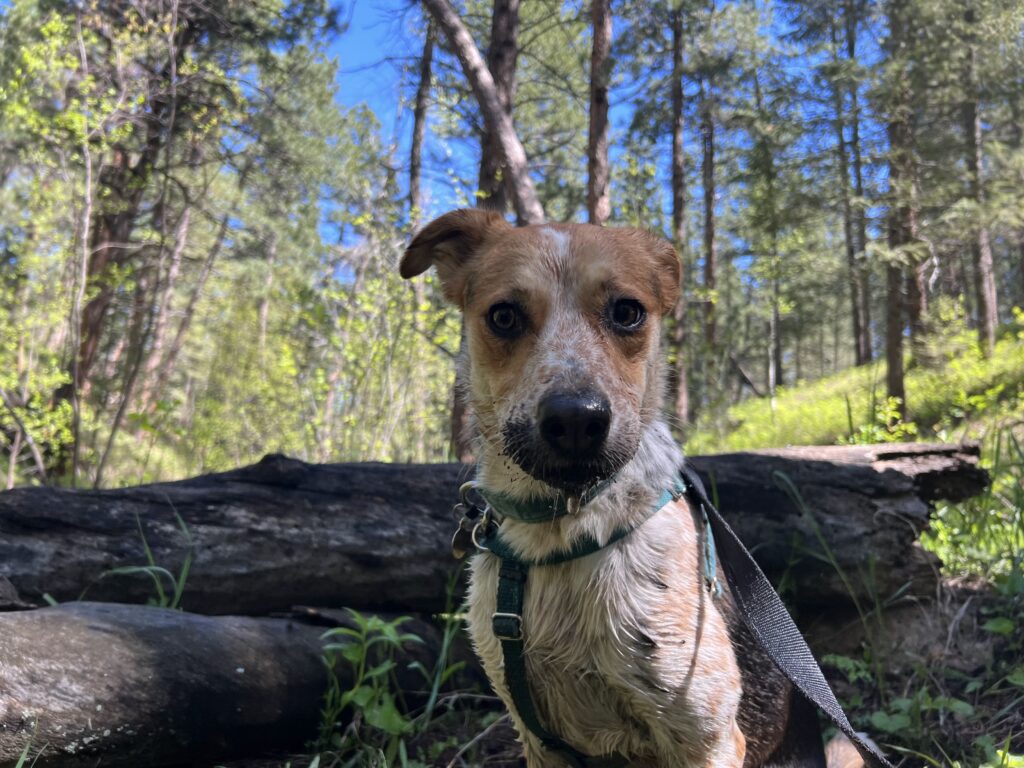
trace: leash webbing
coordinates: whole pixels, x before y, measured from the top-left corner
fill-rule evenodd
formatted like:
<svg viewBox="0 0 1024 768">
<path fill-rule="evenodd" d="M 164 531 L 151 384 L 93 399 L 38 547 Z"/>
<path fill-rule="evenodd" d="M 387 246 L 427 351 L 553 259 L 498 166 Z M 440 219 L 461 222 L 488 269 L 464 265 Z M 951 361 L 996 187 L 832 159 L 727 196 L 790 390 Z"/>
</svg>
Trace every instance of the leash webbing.
<svg viewBox="0 0 1024 768">
<path fill-rule="evenodd" d="M 711 502 L 699 478 L 692 468 L 684 464 L 680 471 L 687 484 L 688 495 L 692 494 L 709 519 L 722 565 L 735 602 L 747 627 L 778 668 L 805 697 L 822 711 L 850 740 L 868 764 L 885 768 L 894 768 L 875 746 L 864 739 L 854 730 L 807 645 L 777 593 L 741 541 Z"/>
</svg>

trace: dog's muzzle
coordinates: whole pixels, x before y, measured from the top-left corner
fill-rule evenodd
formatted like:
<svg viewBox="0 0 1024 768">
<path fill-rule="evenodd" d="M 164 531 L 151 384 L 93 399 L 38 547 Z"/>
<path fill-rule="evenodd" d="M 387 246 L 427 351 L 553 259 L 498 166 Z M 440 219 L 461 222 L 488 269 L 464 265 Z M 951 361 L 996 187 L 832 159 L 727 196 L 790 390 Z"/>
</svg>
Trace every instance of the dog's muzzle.
<svg viewBox="0 0 1024 768">
<path fill-rule="evenodd" d="M 612 448 L 610 441 L 612 410 L 607 397 L 593 390 L 571 391 L 557 390 L 546 395 L 538 404 L 535 419 L 526 418 L 507 423 L 504 428 L 505 452 L 518 466 L 532 476 L 556 488 L 572 493 L 582 491 L 613 475 L 628 458 Z"/>
</svg>

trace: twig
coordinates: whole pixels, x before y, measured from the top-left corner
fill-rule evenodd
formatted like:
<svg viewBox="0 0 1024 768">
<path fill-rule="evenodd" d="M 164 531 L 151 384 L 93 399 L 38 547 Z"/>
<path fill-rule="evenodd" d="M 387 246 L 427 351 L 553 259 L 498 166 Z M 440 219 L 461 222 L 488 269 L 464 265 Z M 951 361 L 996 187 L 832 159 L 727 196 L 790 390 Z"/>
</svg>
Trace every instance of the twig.
<svg viewBox="0 0 1024 768">
<path fill-rule="evenodd" d="M 47 475 L 44 460 L 38 447 L 28 430 L 25 424 L 16 411 L 6 391 L 0 386 L 0 400 L 8 411 L 23 435 L 26 442 L 30 449 L 38 471 L 43 483 L 48 483 Z"/>
<path fill-rule="evenodd" d="M 461 757 L 499 726 L 507 723 L 510 715 L 506 714 L 496 720 L 459 749 L 445 768 L 454 768 Z"/>
</svg>

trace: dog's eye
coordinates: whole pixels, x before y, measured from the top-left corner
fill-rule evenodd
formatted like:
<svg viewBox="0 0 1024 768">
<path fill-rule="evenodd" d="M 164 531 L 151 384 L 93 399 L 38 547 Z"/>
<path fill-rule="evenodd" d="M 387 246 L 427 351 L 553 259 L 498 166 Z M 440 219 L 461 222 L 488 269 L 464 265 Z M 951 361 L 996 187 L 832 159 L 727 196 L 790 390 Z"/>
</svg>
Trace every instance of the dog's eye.
<svg viewBox="0 0 1024 768">
<path fill-rule="evenodd" d="M 611 323 L 616 330 L 632 331 L 638 329 L 644 322 L 646 318 L 646 312 L 643 306 L 639 301 L 632 299 L 620 299 L 613 302 L 609 311 Z"/>
<path fill-rule="evenodd" d="M 524 323 L 521 310 L 515 305 L 510 303 L 500 303 L 492 306 L 487 312 L 487 323 L 493 333 L 504 338 L 514 338 L 522 332 Z"/>
</svg>

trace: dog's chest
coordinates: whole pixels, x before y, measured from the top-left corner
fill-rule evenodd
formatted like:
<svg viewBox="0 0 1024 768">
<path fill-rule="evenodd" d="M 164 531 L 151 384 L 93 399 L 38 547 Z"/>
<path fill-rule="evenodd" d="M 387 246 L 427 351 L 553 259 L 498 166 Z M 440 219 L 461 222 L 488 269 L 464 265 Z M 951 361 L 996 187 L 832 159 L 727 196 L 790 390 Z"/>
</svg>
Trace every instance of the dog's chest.
<svg viewBox="0 0 1024 768">
<path fill-rule="evenodd" d="M 701 733 L 717 726 L 719 703 L 713 689 L 728 681 L 715 678 L 736 668 L 718 613 L 702 593 L 696 537 L 692 527 L 671 519 L 651 522 L 611 549 L 560 566 L 534 567 L 529 571 L 523 615 L 527 669 L 536 709 L 545 723 L 561 737 L 596 752 L 655 753 L 658 746 L 701 739 Z M 484 556 L 473 562 L 469 615 L 470 630 L 488 675 L 507 704 L 502 651 L 490 625 L 495 610 L 499 564 L 497 558 Z M 717 653 L 729 657 L 709 676 L 708 644 L 695 642 L 702 634 L 719 645 Z M 669 547 L 657 546 L 658 541 L 669 542 Z"/>
</svg>

